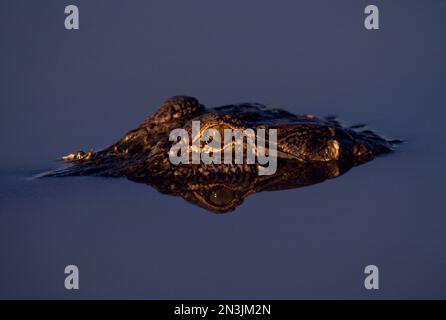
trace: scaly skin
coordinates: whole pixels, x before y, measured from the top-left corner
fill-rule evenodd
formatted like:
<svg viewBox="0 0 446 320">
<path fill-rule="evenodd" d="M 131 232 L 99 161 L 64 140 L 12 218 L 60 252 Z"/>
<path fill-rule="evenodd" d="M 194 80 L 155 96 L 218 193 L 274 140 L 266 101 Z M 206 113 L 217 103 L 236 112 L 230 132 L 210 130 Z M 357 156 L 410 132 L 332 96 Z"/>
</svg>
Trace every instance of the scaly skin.
<svg viewBox="0 0 446 320">
<path fill-rule="evenodd" d="M 137 128 L 129 132 L 121 139 L 107 148 L 96 152 L 91 151 L 87 153 L 81 151 L 62 157 L 71 164 L 67 167 L 43 174 L 43 176 L 99 175 L 104 176 L 126 177 L 133 181 L 149 184 L 162 193 L 180 196 L 211 211 L 222 213 L 234 210 L 248 195 L 256 192 L 303 187 L 336 177 L 344 173 L 352 167 L 369 161 L 381 154 L 391 152 L 394 143 L 399 141 L 389 141 L 368 130 L 361 130 L 361 126 L 345 127 L 333 118 L 321 119 L 311 115 L 298 116 L 281 109 L 270 109 L 260 104 L 246 103 L 207 109 L 194 98 L 185 96 L 176 96 L 167 100 Z M 247 164 L 185 164 L 175 165 L 170 162 L 168 153 L 174 142 L 169 141 L 169 134 L 173 129 L 184 128 L 191 134 L 191 124 L 192 120 L 200 120 L 202 132 L 208 128 L 256 129 L 277 129 L 277 142 L 278 162 L 276 174 L 259 176 L 257 165 Z"/>
</svg>

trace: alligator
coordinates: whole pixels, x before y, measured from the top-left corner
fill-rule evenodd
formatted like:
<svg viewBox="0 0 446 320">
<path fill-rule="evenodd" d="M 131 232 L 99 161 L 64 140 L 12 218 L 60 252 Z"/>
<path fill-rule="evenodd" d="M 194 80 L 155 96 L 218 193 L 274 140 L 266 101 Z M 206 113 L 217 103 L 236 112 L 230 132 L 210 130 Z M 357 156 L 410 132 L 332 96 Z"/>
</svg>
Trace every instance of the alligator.
<svg viewBox="0 0 446 320">
<path fill-rule="evenodd" d="M 248 195 L 258 192 L 289 189 L 312 185 L 342 175 L 351 168 L 367 162 L 380 155 L 392 152 L 400 140 L 389 140 L 366 128 L 362 125 L 347 126 L 333 116 L 321 118 L 311 114 L 296 115 L 280 108 L 270 108 L 258 103 L 243 103 L 207 108 L 194 97 L 184 96 L 175 96 L 168 99 L 152 114 L 145 118 L 137 128 L 125 134 L 123 138 L 106 148 L 98 151 L 79 151 L 62 157 L 67 163 L 64 167 L 40 174 L 45 177 L 78 176 L 94 175 L 109 177 L 127 177 L 129 180 L 150 185 L 162 193 L 181 197 L 190 202 L 216 213 L 224 213 L 232 211 L 241 204 Z M 169 157 L 169 151 L 176 142 L 168 138 L 173 129 L 182 128 L 191 134 L 191 121 L 201 121 L 200 136 L 205 130 L 211 128 L 221 131 L 225 129 L 276 129 L 277 169 L 275 173 L 270 175 L 259 175 L 259 163 L 250 164 L 245 161 L 237 164 L 215 163 L 173 164 Z"/>
</svg>

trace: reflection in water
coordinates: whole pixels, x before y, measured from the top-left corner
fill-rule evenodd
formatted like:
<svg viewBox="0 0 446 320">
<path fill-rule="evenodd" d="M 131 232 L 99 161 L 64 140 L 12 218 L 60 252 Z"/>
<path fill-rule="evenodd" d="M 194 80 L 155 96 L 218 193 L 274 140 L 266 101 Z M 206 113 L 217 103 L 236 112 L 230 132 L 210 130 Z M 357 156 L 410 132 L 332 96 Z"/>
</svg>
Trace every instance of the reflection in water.
<svg viewBox="0 0 446 320">
<path fill-rule="evenodd" d="M 178 181 L 175 192 L 163 192 L 182 197 L 188 201 L 214 212 L 222 213 L 232 211 L 241 204 L 246 197 L 256 192 L 281 190 L 304 187 L 322 182 L 327 179 L 336 177 L 348 171 L 352 166 L 347 164 L 333 161 L 329 162 L 305 163 L 297 160 L 281 159 L 278 163 L 278 168 L 275 174 L 271 175 L 259 175 L 250 180 L 242 181 L 228 182 L 225 178 L 216 176 L 209 180 L 207 184 L 195 183 L 190 183 Z"/>
<path fill-rule="evenodd" d="M 129 180 L 150 185 L 162 193 L 181 197 L 190 202 L 211 211 L 218 213 L 224 213 L 232 211 L 242 203 L 246 197 L 254 193 L 265 191 L 274 191 L 305 187 L 322 182 L 326 180 L 340 176 L 359 163 L 340 161 L 312 162 L 305 162 L 293 159 L 278 159 L 277 170 L 274 175 L 268 175 L 230 176 L 225 174 L 203 175 L 198 174 L 187 180 L 181 177 L 176 178 L 168 177 L 164 180 L 128 176 Z M 38 177 L 59 176 L 96 175 L 109 177 L 114 175 L 108 171 L 98 171 L 97 165 L 87 164 L 75 164 L 39 175 Z M 191 170 L 199 172 L 203 165 L 194 165 L 179 165 L 179 167 L 186 166 Z M 228 166 L 220 163 L 220 165 L 206 165 L 210 167 Z"/>
</svg>

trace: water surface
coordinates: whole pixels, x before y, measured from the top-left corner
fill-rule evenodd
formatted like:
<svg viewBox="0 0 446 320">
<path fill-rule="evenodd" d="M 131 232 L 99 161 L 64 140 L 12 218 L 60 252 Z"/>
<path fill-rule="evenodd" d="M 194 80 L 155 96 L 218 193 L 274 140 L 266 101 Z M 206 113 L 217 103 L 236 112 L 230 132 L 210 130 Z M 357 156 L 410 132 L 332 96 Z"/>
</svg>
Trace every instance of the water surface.
<svg viewBox="0 0 446 320">
<path fill-rule="evenodd" d="M 444 40 L 446 3 L 442 1 L 375 1 L 381 11 L 381 30 L 369 33 L 363 27 L 365 1 L 284 1 L 279 4 L 272 1 L 132 1 L 97 1 L 77 1 L 81 14 L 81 29 L 72 33 L 63 29 L 63 5 L 58 1 L 0 1 L 1 47 L 0 142 L 3 151 L 0 162 L 0 298 L 287 298 L 446 298 L 446 246 L 444 198 L 445 138 L 443 132 L 446 109 L 446 44 Z M 28 179 L 35 173 L 58 167 L 57 157 L 70 152 L 107 146 L 138 124 L 167 97 L 177 94 L 195 95 L 208 107 L 247 100 L 282 107 L 294 113 L 336 114 L 350 123 L 365 122 L 390 137 L 408 141 L 395 153 L 353 169 L 341 177 L 308 188 L 253 194 L 231 215 L 215 215 L 175 197 L 159 194 L 152 188 L 125 180 L 90 177 L 51 179 Z M 374 264 L 380 268 L 381 290 L 365 291 L 363 284 L 365 265 Z M 70 263 L 80 267 L 80 291 L 65 291 L 63 269 Z"/>
</svg>

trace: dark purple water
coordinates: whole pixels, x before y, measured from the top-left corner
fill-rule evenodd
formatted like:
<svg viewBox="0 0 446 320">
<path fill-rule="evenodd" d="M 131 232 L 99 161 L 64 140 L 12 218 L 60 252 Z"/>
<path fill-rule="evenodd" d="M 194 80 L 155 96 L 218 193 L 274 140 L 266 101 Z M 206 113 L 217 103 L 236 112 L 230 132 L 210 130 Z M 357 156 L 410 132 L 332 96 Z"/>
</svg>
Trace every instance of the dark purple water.
<svg viewBox="0 0 446 320">
<path fill-rule="evenodd" d="M 64 1 L 0 1 L 0 146 L 0 298 L 416 298 L 446 298 L 446 217 L 444 208 L 446 85 L 445 1 L 373 1 L 381 10 L 381 30 L 367 32 L 363 26 L 365 1 L 159 1 L 72 1 L 80 8 L 80 31 L 64 30 Z M 340 178 L 306 188 L 252 195 L 233 214 L 217 216 L 177 198 L 159 194 L 152 188 L 122 179 L 95 178 L 31 179 L 32 174 L 59 166 L 53 159 L 75 150 L 105 147 L 141 122 L 164 98 L 177 94 L 195 95 L 208 107 L 249 100 L 282 107 L 296 113 L 336 114 L 348 122 L 368 122 L 375 129 L 391 137 L 408 140 L 397 152 L 352 170 Z M 71 263 L 80 268 L 80 291 L 67 291 L 64 287 L 64 268 Z M 380 290 L 364 290 L 364 266 L 375 263 L 380 269 Z"/>
</svg>

